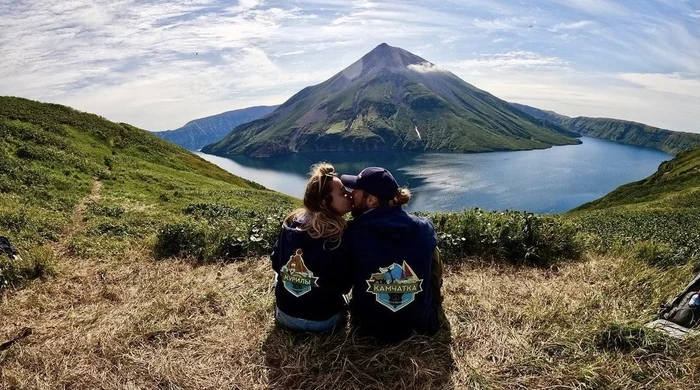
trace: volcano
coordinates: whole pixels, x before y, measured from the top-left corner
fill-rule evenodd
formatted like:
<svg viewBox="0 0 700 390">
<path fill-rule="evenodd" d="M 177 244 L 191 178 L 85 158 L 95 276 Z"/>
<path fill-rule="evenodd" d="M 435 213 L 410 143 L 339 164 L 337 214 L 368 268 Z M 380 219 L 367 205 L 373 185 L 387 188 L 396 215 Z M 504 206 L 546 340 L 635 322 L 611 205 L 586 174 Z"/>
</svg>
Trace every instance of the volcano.
<svg viewBox="0 0 700 390">
<path fill-rule="evenodd" d="M 357 61 L 321 84 L 304 88 L 271 113 L 257 120 L 238 126 L 222 140 L 203 148 L 202 152 L 224 156 L 240 154 L 258 158 L 308 151 L 372 151 L 395 150 L 459 152 L 479 152 L 539 149 L 557 145 L 578 144 L 580 135 L 553 123 L 535 118 L 504 101 L 464 81 L 449 71 L 405 50 L 382 43 Z"/>
</svg>

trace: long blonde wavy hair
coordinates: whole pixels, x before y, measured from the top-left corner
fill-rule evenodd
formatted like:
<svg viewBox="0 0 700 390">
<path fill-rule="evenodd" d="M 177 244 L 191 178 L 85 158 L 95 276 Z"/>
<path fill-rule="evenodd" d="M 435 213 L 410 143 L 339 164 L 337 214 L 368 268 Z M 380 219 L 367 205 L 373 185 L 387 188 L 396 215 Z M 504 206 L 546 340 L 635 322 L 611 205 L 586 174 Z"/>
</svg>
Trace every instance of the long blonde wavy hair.
<svg viewBox="0 0 700 390">
<path fill-rule="evenodd" d="M 289 227 L 295 219 L 301 224 L 295 228 L 301 231 L 307 231 L 313 239 L 325 239 L 334 245 L 332 249 L 337 248 L 340 244 L 342 235 L 346 226 L 346 222 L 343 216 L 336 213 L 331 207 L 332 197 L 332 181 L 337 175 L 334 166 L 328 163 L 323 162 L 312 165 L 303 200 L 304 208 L 297 209 L 288 215 L 284 221 L 284 226 Z"/>
</svg>

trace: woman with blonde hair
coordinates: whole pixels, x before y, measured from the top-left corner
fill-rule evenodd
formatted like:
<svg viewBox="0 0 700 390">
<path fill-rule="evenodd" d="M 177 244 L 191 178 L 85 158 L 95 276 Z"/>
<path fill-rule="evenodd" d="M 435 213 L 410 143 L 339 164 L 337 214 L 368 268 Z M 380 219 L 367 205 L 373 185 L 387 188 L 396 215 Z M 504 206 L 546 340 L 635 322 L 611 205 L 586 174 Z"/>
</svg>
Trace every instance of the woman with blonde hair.
<svg viewBox="0 0 700 390">
<path fill-rule="evenodd" d="M 327 163 L 318 163 L 311 167 L 310 178 L 307 183 L 303 201 L 304 207 L 294 211 L 285 218 L 278 240 L 271 255 L 272 265 L 276 275 L 275 297 L 276 301 L 275 316 L 278 323 L 293 330 L 317 332 L 332 330 L 345 319 L 345 302 L 343 294 L 348 292 L 351 286 L 350 267 L 346 256 L 342 239 L 346 224 L 344 215 L 351 210 L 351 202 L 349 194 L 338 177 L 333 166 Z"/>
</svg>

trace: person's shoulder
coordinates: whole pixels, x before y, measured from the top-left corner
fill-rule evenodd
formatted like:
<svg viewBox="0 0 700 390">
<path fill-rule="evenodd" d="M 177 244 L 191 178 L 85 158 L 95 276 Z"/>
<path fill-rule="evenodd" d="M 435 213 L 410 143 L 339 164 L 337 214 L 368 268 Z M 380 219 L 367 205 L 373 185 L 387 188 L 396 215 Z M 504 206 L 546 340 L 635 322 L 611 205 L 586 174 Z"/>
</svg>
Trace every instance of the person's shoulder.
<svg viewBox="0 0 700 390">
<path fill-rule="evenodd" d="M 302 224 L 297 221 L 292 221 L 289 223 L 285 223 L 281 229 L 280 236 L 288 241 L 299 245 L 304 242 L 313 241 L 308 231 L 304 229 Z"/>
<path fill-rule="evenodd" d="M 432 245 L 437 245 L 437 233 L 433 224 L 428 218 L 411 214 L 409 214 L 414 223 L 417 228 L 417 232 L 424 240 Z"/>
<path fill-rule="evenodd" d="M 421 216 L 417 216 L 413 214 L 407 213 L 407 214 L 414 222 L 424 228 L 434 229 L 434 226 L 432 222 L 426 217 Z"/>
</svg>

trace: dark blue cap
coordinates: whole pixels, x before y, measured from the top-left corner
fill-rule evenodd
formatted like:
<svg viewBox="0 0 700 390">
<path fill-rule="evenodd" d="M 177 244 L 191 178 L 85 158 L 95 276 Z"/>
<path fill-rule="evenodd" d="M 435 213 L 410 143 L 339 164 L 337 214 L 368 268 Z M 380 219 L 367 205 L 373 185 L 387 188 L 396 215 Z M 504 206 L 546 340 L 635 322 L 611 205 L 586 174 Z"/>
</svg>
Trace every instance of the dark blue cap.
<svg viewBox="0 0 700 390">
<path fill-rule="evenodd" d="M 363 170 L 357 175 L 342 175 L 340 178 L 344 186 L 350 189 L 356 189 L 363 190 L 375 196 L 381 200 L 387 201 L 393 199 L 399 186 L 393 175 L 387 169 L 379 167 L 368 167 Z"/>
</svg>

